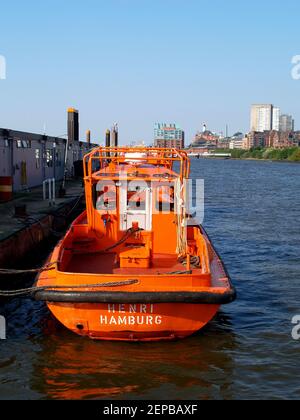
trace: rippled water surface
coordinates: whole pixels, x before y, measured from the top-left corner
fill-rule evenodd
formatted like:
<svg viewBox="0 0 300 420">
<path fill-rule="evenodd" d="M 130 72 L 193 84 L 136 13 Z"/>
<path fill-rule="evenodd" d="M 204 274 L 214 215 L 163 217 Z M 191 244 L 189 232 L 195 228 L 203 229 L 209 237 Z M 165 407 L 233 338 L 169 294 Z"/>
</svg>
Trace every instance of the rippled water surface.
<svg viewBox="0 0 300 420">
<path fill-rule="evenodd" d="M 205 330 L 186 340 L 172 343 L 138 344 L 95 342 L 75 336 L 53 321 L 43 303 L 15 300 L 8 303 L 0 303 L 0 314 L 7 316 L 8 330 L 8 340 L 0 342 L 0 398 L 41 399 L 49 398 L 56 399 L 68 398 L 93 399 L 99 398 L 134 399 L 181 399 L 300 398 L 300 341 L 292 341 L 292 317 L 300 313 L 300 226 L 300 165 L 295 164 L 247 161 L 215 160 L 195 160 L 192 164 L 192 177 L 205 179 L 205 192 L 206 204 L 204 224 L 226 264 L 238 291 L 238 301 L 228 306 L 224 306 L 218 316 Z"/>
</svg>

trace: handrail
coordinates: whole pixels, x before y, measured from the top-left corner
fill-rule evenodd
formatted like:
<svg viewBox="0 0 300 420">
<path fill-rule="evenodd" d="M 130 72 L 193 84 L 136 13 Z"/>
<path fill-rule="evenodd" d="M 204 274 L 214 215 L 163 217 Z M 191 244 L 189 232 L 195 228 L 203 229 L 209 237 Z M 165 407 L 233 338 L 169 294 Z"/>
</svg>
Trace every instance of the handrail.
<svg viewBox="0 0 300 420">
<path fill-rule="evenodd" d="M 131 153 L 138 154 L 142 152 L 143 156 L 135 156 L 133 161 L 157 161 L 157 163 L 168 163 L 180 162 L 180 176 L 181 180 L 188 178 L 190 171 L 190 161 L 186 152 L 184 151 L 173 148 L 141 148 L 119 147 L 99 147 L 92 150 L 91 152 L 84 156 L 84 176 L 92 178 L 93 172 L 93 161 L 99 160 L 100 164 L 100 168 L 103 169 L 105 162 L 109 159 L 112 163 L 117 163 L 119 162 L 124 163 L 124 159 L 126 159 L 126 154 Z"/>
</svg>

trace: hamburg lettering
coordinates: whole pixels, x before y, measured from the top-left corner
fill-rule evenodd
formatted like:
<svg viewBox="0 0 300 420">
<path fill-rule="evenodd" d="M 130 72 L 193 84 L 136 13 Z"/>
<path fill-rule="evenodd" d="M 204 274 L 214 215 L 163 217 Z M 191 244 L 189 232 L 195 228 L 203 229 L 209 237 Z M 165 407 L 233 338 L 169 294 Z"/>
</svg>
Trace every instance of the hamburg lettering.
<svg viewBox="0 0 300 420">
<path fill-rule="evenodd" d="M 100 324 L 103 325 L 126 326 L 149 325 L 161 325 L 163 321 L 161 316 L 154 315 L 154 305 L 138 304 L 132 304 L 128 305 L 122 304 L 118 305 L 114 304 L 109 304 L 107 309 L 108 315 L 100 315 Z"/>
</svg>

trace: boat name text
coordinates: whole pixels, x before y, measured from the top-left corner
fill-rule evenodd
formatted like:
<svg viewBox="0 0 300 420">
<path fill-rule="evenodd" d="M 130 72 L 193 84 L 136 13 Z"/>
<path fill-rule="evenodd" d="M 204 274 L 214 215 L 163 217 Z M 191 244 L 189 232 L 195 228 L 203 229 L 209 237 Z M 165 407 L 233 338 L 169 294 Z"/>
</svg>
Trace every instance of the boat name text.
<svg viewBox="0 0 300 420">
<path fill-rule="evenodd" d="M 107 310 L 109 315 L 100 315 L 100 321 L 101 325 L 116 325 L 123 326 L 146 325 L 161 325 L 163 321 L 162 317 L 154 314 L 154 305 L 138 304 L 127 305 L 123 304 L 118 305 L 114 304 L 109 304 Z"/>
<path fill-rule="evenodd" d="M 113 313 L 113 314 L 117 313 L 122 314 L 128 313 L 133 314 L 137 313 L 146 314 L 153 314 L 154 312 L 154 306 L 153 304 L 149 305 L 145 304 L 131 304 L 127 305 L 123 304 L 115 305 L 117 304 L 108 304 L 108 313 Z"/>
</svg>

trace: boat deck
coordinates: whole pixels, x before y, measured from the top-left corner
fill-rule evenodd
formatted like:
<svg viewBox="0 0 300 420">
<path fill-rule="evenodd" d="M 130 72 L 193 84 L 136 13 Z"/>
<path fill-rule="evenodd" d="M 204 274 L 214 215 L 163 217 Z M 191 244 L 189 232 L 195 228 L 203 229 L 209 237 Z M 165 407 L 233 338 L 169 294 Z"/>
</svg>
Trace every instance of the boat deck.
<svg viewBox="0 0 300 420">
<path fill-rule="evenodd" d="M 129 275 L 147 274 L 151 275 L 156 274 L 165 274 L 179 271 L 181 272 L 186 270 L 185 266 L 178 262 L 176 255 L 160 254 L 155 254 L 152 260 L 152 264 L 150 268 L 120 268 L 115 253 L 104 254 L 106 255 L 94 254 L 75 254 L 66 268 L 65 272 L 78 273 L 100 274 Z M 192 271 L 196 273 L 201 273 L 201 268 Z"/>
</svg>

